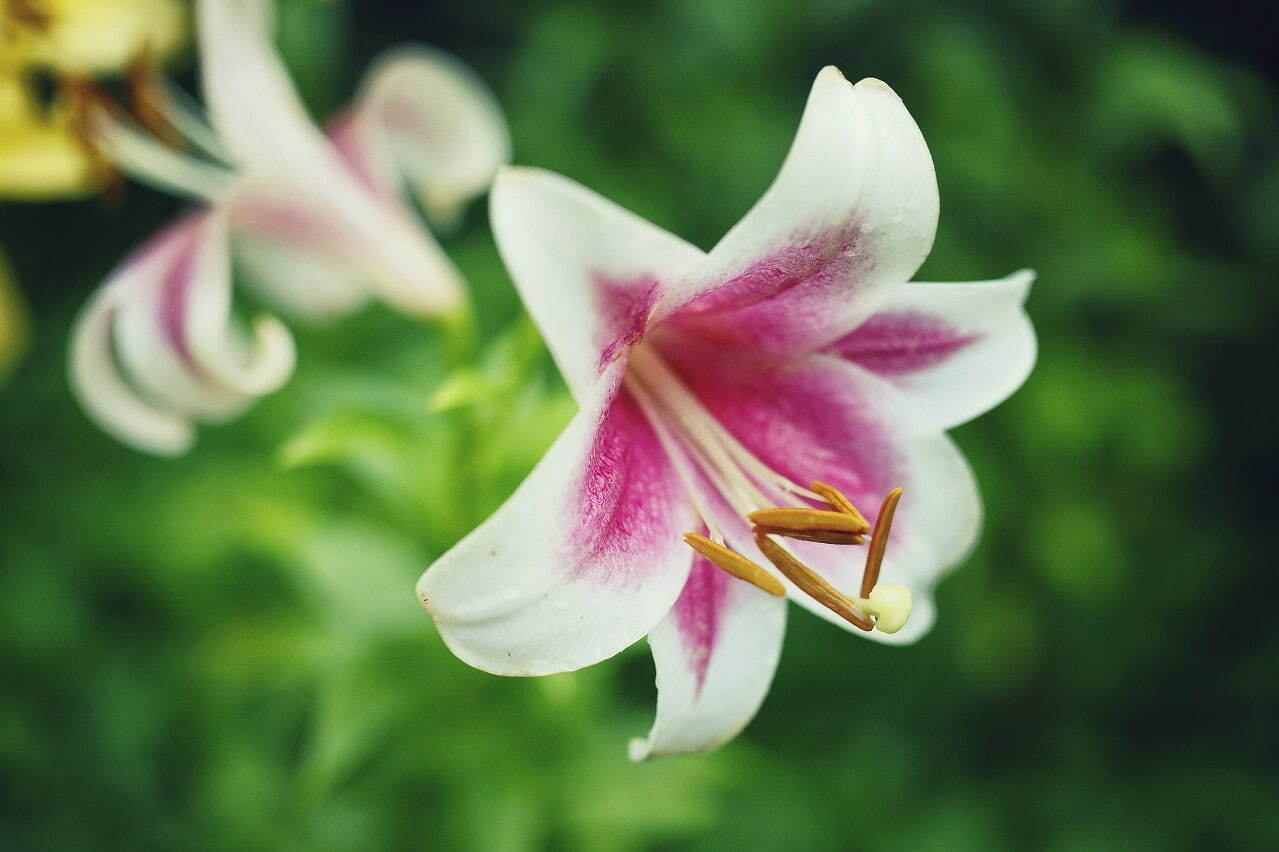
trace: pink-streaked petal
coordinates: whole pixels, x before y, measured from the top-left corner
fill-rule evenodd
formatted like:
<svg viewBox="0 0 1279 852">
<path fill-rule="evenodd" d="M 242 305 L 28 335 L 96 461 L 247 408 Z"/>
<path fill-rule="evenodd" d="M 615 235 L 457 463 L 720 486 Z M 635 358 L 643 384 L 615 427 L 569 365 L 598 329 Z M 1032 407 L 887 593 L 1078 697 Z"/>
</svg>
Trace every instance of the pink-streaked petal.
<svg viewBox="0 0 1279 852">
<path fill-rule="evenodd" d="M 701 267 L 673 287 L 654 312 L 657 320 L 678 314 L 678 321 L 703 335 L 772 352 L 790 354 L 816 349 L 869 315 L 888 293 L 909 279 L 931 249 L 938 213 L 937 188 L 930 155 L 917 126 L 895 93 L 879 80 L 866 79 L 853 86 L 832 66 L 818 74 L 791 151 L 772 186 L 749 213 L 718 244 Z"/>
<path fill-rule="evenodd" d="M 539 675 L 576 669 L 612 656 L 650 632 L 677 599 L 691 566 L 692 554 L 680 535 L 694 527 L 688 500 L 659 441 L 628 391 L 619 387 L 624 364 L 618 362 L 592 390 L 578 414 L 524 482 L 501 508 L 427 570 L 417 585 L 420 598 L 434 618 L 443 639 L 456 656 L 474 667 L 502 675 Z"/>
<path fill-rule="evenodd" d="M 436 315 L 453 310 L 461 303 L 462 278 L 434 240 L 399 201 L 376 194 L 347 167 L 339 153 L 307 115 L 270 40 L 267 23 L 269 8 L 260 0 L 200 0 L 197 6 L 204 92 L 214 127 L 249 185 L 228 190 L 233 206 L 267 207 L 292 206 L 304 212 L 309 219 L 326 218 L 325 231 L 334 235 L 330 247 L 344 257 L 360 258 L 360 272 L 374 292 L 396 308 L 411 314 Z"/>
<path fill-rule="evenodd" d="M 510 139 L 502 113 L 488 88 L 466 67 L 448 54 L 420 46 L 396 48 L 376 60 L 366 77 L 354 106 L 330 130 L 330 137 L 348 162 L 367 184 L 390 196 L 400 191 L 402 183 L 414 193 L 433 224 L 448 226 L 457 220 L 464 204 L 489 188 L 499 167 L 510 159 Z"/>
<path fill-rule="evenodd" d="M 658 696 L 657 717 L 648 737 L 630 742 L 630 758 L 637 761 L 656 755 L 692 753 L 711 749 L 734 737 L 754 716 L 768 691 L 780 656 L 785 626 L 786 598 L 772 596 L 726 573 L 701 556 L 697 556 L 682 593 L 671 610 L 648 637 L 656 665 Z"/>
<path fill-rule="evenodd" d="M 942 431 L 972 419 L 1003 401 L 1023 383 L 1034 364 L 1036 349 L 1035 331 L 1023 307 L 1034 273 L 1024 270 L 1003 279 L 968 283 L 913 283 L 894 292 L 890 300 L 870 319 L 832 344 L 827 350 L 889 380 L 911 400 L 921 418 L 931 427 Z"/>
<path fill-rule="evenodd" d="M 277 389 L 291 375 L 294 359 L 292 341 L 285 327 L 269 316 L 256 320 L 251 332 L 243 330 L 231 313 L 231 282 L 224 220 L 216 213 L 198 210 L 159 233 L 108 279 L 86 308 L 72 338 L 71 381 L 87 412 L 110 432 L 143 450 L 174 455 L 190 447 L 194 421 L 222 421 L 238 415 L 259 396 Z"/>
<path fill-rule="evenodd" d="M 571 390 L 579 398 L 596 383 L 602 372 L 645 332 L 650 311 L 669 284 L 704 256 L 699 250 L 562 176 L 532 168 L 506 168 L 499 174 L 491 198 L 491 218 L 499 249 L 525 304 L 537 324 Z"/>
</svg>

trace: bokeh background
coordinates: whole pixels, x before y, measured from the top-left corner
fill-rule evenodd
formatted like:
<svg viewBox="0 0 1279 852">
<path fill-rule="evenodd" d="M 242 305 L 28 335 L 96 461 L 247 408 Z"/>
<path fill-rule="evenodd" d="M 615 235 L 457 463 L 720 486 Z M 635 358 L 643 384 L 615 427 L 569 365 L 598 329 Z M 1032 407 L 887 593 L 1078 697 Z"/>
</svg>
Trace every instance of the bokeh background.
<svg viewBox="0 0 1279 852">
<path fill-rule="evenodd" d="M 629 765 L 624 744 L 651 724 L 653 663 L 643 645 L 586 672 L 535 680 L 499 679 L 468 669 L 445 650 L 411 592 L 420 570 L 506 497 L 573 411 L 497 257 L 481 203 L 445 245 L 471 281 L 480 323 L 474 341 L 373 308 L 331 326 L 300 330 L 297 379 L 231 426 L 205 429 L 190 456 L 158 461 L 115 444 L 81 416 L 64 381 L 68 329 L 78 307 L 115 263 L 181 205 L 136 185 L 112 200 L 0 205 L 0 242 L 28 312 L 27 343 L 0 390 L 0 849 L 565 849 L 1279 849 L 1279 622 L 1276 618 L 1274 267 L 1279 258 L 1279 145 L 1272 5 L 1009 0 L 969 5 L 906 0 L 402 3 L 283 0 L 281 46 L 317 116 L 332 114 L 378 50 L 409 39 L 455 51 L 493 85 L 511 121 L 517 161 L 564 172 L 706 248 L 761 194 L 784 156 L 813 76 L 824 63 L 890 82 L 912 110 L 935 156 L 943 203 L 937 244 L 920 277 L 977 280 L 1032 265 L 1040 274 L 1030 304 L 1042 351 L 1027 386 L 1001 408 L 954 433 L 979 472 L 989 516 L 979 550 L 941 586 L 936 630 L 912 649 L 875 646 L 793 609 L 782 663 L 765 707 L 745 734 L 714 754 Z M 190 55 L 173 69 L 193 84 Z"/>
</svg>

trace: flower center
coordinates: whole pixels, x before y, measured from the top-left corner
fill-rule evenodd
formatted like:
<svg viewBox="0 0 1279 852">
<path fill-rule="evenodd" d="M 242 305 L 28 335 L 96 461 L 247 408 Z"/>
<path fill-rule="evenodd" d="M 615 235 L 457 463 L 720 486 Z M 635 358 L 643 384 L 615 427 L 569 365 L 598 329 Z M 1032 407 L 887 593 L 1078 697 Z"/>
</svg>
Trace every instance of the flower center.
<svg viewBox="0 0 1279 852">
<path fill-rule="evenodd" d="M 795 587 L 862 630 L 894 633 L 906 623 L 912 606 L 909 590 L 897 584 L 879 584 L 878 580 L 894 513 L 903 490 L 895 489 L 885 497 L 874 530 L 856 506 L 838 489 L 816 480 L 806 489 L 768 467 L 712 416 L 653 347 L 641 343 L 631 349 L 625 383 L 656 432 L 709 536 L 689 532 L 683 537 L 692 548 L 725 571 L 774 595 L 783 596 L 786 587 L 764 568 L 729 548 L 706 502 L 705 490 L 698 481 L 708 482 L 734 512 L 751 522 L 757 548 Z M 868 532 L 870 539 L 859 595 L 856 599 L 844 594 L 802 562 L 781 539 L 785 538 L 835 545 L 865 545 Z M 826 504 L 826 509 L 786 506 L 798 498 Z"/>
</svg>

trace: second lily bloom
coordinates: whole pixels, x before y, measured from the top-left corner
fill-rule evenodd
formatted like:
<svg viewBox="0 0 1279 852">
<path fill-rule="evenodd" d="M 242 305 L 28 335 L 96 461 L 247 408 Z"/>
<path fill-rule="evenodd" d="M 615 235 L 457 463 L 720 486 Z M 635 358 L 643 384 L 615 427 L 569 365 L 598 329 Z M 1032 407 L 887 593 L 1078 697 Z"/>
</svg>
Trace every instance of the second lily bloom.
<svg viewBox="0 0 1279 852">
<path fill-rule="evenodd" d="M 227 419 L 286 381 L 293 368 L 292 339 L 280 321 L 264 316 L 246 329 L 232 311 L 232 257 L 264 301 L 292 317 L 317 318 L 348 312 L 374 296 L 413 316 L 441 316 L 460 309 L 465 299 L 461 276 L 417 217 L 409 201 L 415 198 L 433 221 L 450 224 L 469 200 L 487 189 L 497 168 L 509 157 L 509 139 L 500 111 L 484 86 L 454 59 L 427 49 L 399 49 L 376 63 L 353 105 L 321 131 L 307 115 L 269 38 L 270 5 L 256 0 L 199 0 L 197 30 L 208 122 L 163 83 L 155 80 L 148 107 L 200 157 L 168 147 L 109 109 L 90 104 L 85 126 L 93 144 L 134 177 L 192 198 L 203 205 L 157 235 L 114 272 L 86 307 L 74 335 L 71 362 L 72 384 L 86 410 L 107 430 L 140 449 L 163 454 L 182 453 L 193 441 L 195 422 Z"/>
<path fill-rule="evenodd" d="M 932 586 L 972 548 L 980 525 L 981 507 L 972 473 L 945 431 L 991 408 L 1019 386 L 1033 365 L 1036 338 L 1022 306 L 1033 275 L 1024 271 L 999 280 L 960 284 L 907 283 L 932 247 L 939 200 L 931 159 L 919 130 L 896 94 L 876 79 L 852 85 L 833 67 L 817 77 L 791 151 L 770 190 L 709 254 L 558 175 L 525 167 L 502 172 L 491 197 L 491 217 L 502 254 L 581 410 L 506 505 L 423 574 L 417 590 L 451 650 L 470 665 L 503 675 L 543 675 L 593 665 L 648 635 L 657 668 L 658 710 L 651 734 L 633 743 L 632 757 L 707 749 L 731 737 L 751 719 L 769 688 L 782 645 L 787 597 L 844 627 L 872 625 L 879 604 L 901 630 L 886 640 L 913 642 L 933 624 Z M 790 507 L 834 510 L 851 501 L 873 525 L 882 499 L 898 486 L 905 489 L 883 564 L 883 577 L 910 590 L 864 600 L 861 562 L 847 547 L 774 536 L 761 510 Z M 847 598 L 841 604 L 815 583 L 743 582 L 685 540 L 734 552 L 765 572 L 784 553 Z M 764 520 L 760 552 L 747 517 Z M 899 624 L 911 597 L 914 615 Z M 825 483 L 829 499 L 810 489 Z"/>
</svg>

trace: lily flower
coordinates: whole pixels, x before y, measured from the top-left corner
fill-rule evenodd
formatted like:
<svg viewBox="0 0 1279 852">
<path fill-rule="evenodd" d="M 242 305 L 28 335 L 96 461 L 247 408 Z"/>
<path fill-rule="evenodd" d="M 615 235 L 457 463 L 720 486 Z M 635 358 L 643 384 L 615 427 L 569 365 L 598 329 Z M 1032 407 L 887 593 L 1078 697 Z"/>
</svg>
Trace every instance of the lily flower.
<svg viewBox="0 0 1279 852">
<path fill-rule="evenodd" d="M 232 311 L 232 254 L 247 283 L 275 308 L 303 320 L 349 313 L 374 296 L 415 317 L 442 317 L 465 307 L 461 276 L 417 216 L 407 197 L 415 193 L 430 217 L 454 221 L 467 201 L 487 189 L 497 168 L 508 157 L 509 141 L 499 109 L 483 85 L 453 58 L 424 48 L 402 48 L 385 55 L 370 71 L 353 105 L 322 130 L 310 120 L 269 38 L 269 6 L 255 0 L 199 0 L 196 26 L 208 120 L 162 79 L 139 72 L 133 89 L 153 134 L 87 95 L 86 126 L 93 145 L 134 177 L 200 201 L 204 205 L 161 232 L 111 275 L 86 306 L 73 336 L 71 382 L 85 410 L 110 433 L 140 449 L 161 454 L 183 453 L 193 442 L 195 422 L 225 420 L 287 381 L 293 366 L 292 340 L 280 321 L 262 317 L 247 332 Z M 157 135 L 175 134 L 188 145 L 187 151 L 165 145 Z"/>
<path fill-rule="evenodd" d="M 980 503 L 972 472 L 944 431 L 988 410 L 1018 388 L 1033 365 L 1036 338 L 1023 308 L 1032 272 L 980 283 L 908 283 L 932 246 L 938 214 L 937 180 L 922 135 L 895 92 L 876 79 L 852 85 L 832 66 L 818 74 L 790 153 L 768 192 L 708 254 L 560 176 L 531 168 L 503 169 L 491 196 L 491 217 L 503 259 L 581 409 L 507 503 L 423 573 L 417 592 L 451 651 L 471 666 L 500 675 L 541 675 L 572 670 L 604 660 L 647 635 L 657 671 L 657 718 L 649 736 L 632 742 L 631 758 L 709 749 L 733 737 L 754 716 L 770 685 L 783 641 L 787 598 L 840 626 L 892 642 L 916 641 L 933 624 L 932 586 L 971 549 L 980 525 Z"/>
</svg>

